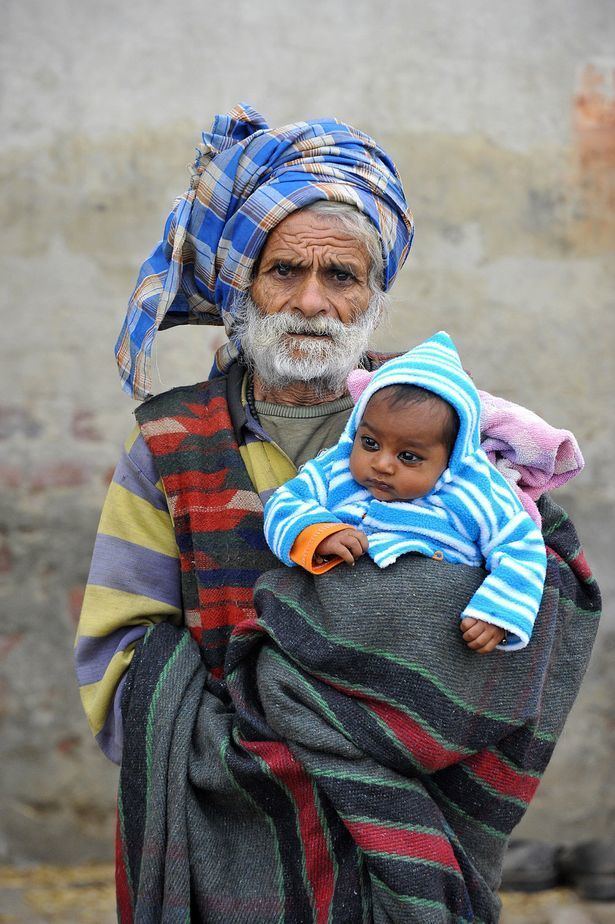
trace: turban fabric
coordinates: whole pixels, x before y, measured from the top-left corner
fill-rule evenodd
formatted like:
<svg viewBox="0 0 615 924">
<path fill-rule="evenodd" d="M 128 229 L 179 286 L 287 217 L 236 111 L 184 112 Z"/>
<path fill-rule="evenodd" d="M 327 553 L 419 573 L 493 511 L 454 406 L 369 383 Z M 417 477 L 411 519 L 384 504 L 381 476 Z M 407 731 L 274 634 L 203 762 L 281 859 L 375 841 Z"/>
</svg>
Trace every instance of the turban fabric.
<svg viewBox="0 0 615 924">
<path fill-rule="evenodd" d="M 408 254 L 413 234 L 413 223 L 397 169 L 391 159 L 368 135 L 334 119 L 305 121 L 272 130 L 260 114 L 248 106 L 240 105 L 214 119 L 211 132 L 204 132 L 192 170 L 191 187 L 177 199 L 165 223 L 163 239 L 143 263 L 116 346 L 116 355 L 123 388 L 139 400 L 150 395 L 150 354 L 157 330 L 183 323 L 224 324 L 228 334 L 232 334 L 234 297 L 250 286 L 254 265 L 270 231 L 291 213 L 321 199 L 351 204 L 369 218 L 380 234 L 384 261 L 384 287 L 388 290 Z"/>
</svg>

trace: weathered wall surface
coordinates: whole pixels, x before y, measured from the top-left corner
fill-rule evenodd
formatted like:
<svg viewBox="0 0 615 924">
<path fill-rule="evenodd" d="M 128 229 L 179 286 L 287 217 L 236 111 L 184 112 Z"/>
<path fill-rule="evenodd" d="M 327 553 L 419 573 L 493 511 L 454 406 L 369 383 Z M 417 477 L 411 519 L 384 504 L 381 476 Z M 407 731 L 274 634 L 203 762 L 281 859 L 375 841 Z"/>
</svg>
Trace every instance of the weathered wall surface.
<svg viewBox="0 0 615 924">
<path fill-rule="evenodd" d="M 6 0 L 0 41 L 3 112 L 0 138 L 2 310 L 0 433 L 2 496 L 0 511 L 2 762 L 6 801 L 1 811 L 0 858 L 66 861 L 106 857 L 111 853 L 115 769 L 104 762 L 89 737 L 73 683 L 70 650 L 100 505 L 122 441 L 131 427 L 131 402 L 119 390 L 111 350 L 139 264 L 158 238 L 170 201 L 184 186 L 193 146 L 215 112 L 247 99 L 276 123 L 325 114 L 336 114 L 375 135 L 397 160 L 418 225 L 414 249 L 396 288 L 394 319 L 378 339 L 382 346 L 410 345 L 443 326 L 456 338 L 467 366 L 481 386 L 531 406 L 554 424 L 575 430 L 587 458 L 586 472 L 558 496 L 575 518 L 593 566 L 607 593 L 607 613 L 587 681 L 560 747 L 524 825 L 526 833 L 570 839 L 614 828 L 615 791 L 609 778 L 615 747 L 611 706 L 614 697 L 615 619 L 612 608 L 615 487 L 610 474 L 613 446 L 613 231 L 615 124 L 613 85 L 615 9 L 609 0 L 521 0 L 513 6 L 498 0 L 437 0 L 431 3 L 300 0 L 291 4 L 178 0 L 174 3 Z M 169 331 L 159 338 L 160 389 L 204 377 L 220 332 L 201 329 Z"/>
</svg>

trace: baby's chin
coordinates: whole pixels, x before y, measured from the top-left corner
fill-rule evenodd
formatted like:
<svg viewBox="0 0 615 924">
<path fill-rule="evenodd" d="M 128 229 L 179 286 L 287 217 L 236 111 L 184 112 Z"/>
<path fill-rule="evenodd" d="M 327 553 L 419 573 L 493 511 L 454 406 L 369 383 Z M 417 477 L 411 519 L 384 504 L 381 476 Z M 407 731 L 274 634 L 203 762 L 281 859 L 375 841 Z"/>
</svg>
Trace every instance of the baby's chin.
<svg viewBox="0 0 615 924">
<path fill-rule="evenodd" d="M 373 498 L 382 501 L 398 501 L 404 499 L 399 497 L 396 490 L 391 486 L 377 485 L 370 481 L 367 481 L 362 485 L 370 494 Z"/>
<path fill-rule="evenodd" d="M 385 488 L 378 487 L 369 482 L 362 485 L 370 494 L 373 498 L 381 502 L 412 502 L 426 495 L 422 493 L 418 494 L 414 493 L 410 495 L 404 494 L 400 495 L 395 488 L 389 486 Z"/>
</svg>

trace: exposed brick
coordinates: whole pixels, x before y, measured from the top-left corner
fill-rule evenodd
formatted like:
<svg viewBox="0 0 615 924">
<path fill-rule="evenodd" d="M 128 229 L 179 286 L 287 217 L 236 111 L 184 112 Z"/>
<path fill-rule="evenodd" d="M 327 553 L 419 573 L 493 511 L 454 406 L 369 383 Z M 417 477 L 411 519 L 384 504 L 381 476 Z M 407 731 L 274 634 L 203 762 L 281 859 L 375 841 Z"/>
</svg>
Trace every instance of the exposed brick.
<svg viewBox="0 0 615 924">
<path fill-rule="evenodd" d="M 23 470 L 14 466 L 0 465 L 0 485 L 4 487 L 13 489 L 18 488 L 23 484 L 24 480 Z"/>
<path fill-rule="evenodd" d="M 71 754 L 80 744 L 80 737 L 76 736 L 67 736 L 56 743 L 55 748 L 57 752 L 63 755 Z"/>
<path fill-rule="evenodd" d="M 579 190 L 584 216 L 593 220 L 587 231 L 596 236 L 598 228 L 602 228 L 603 239 L 608 251 L 612 251 L 614 209 L 615 205 L 615 68 L 613 58 L 589 63 L 580 73 L 578 91 L 574 99 L 574 122 L 577 160 L 579 168 Z"/>
<path fill-rule="evenodd" d="M 0 539 L 0 574 L 4 573 L 5 574 L 13 570 L 13 558 L 7 539 Z"/>
<path fill-rule="evenodd" d="M 85 589 L 84 585 L 76 585 L 69 589 L 67 597 L 69 613 L 74 624 L 78 623 L 82 606 Z"/>
<path fill-rule="evenodd" d="M 574 121 L 578 136 L 581 159 L 584 166 L 615 166 L 615 67 L 612 61 L 604 61 L 601 66 L 596 62 L 590 63 L 581 71 L 578 83 L 578 90 L 574 100 Z"/>
<path fill-rule="evenodd" d="M 11 687 L 6 676 L 0 676 L 0 718 L 3 719 L 11 715 L 14 708 L 14 703 L 11 702 Z"/>
<path fill-rule="evenodd" d="M 36 492 L 51 488 L 71 488 L 85 485 L 88 480 L 88 472 L 85 466 L 72 462 L 57 462 L 40 467 L 34 474 L 30 486 L 32 491 Z"/>
<path fill-rule="evenodd" d="M 21 631 L 0 636 L 0 659 L 4 660 L 14 648 L 18 646 L 24 637 L 25 633 Z"/>
<path fill-rule="evenodd" d="M 26 408 L 16 405 L 0 405 L 0 439 L 5 439 L 17 434 L 22 434 L 29 437 L 35 437 L 41 432 L 42 428 L 41 424 L 33 418 L 31 414 Z"/>
<path fill-rule="evenodd" d="M 102 479 L 103 483 L 107 486 L 111 483 L 115 471 L 115 467 L 110 467 L 105 469 L 102 475 Z"/>
<path fill-rule="evenodd" d="M 92 412 L 86 409 L 76 409 L 73 414 L 72 421 L 71 430 L 76 439 L 80 440 L 97 442 L 101 440 L 102 436 L 94 421 L 94 416 Z"/>
</svg>

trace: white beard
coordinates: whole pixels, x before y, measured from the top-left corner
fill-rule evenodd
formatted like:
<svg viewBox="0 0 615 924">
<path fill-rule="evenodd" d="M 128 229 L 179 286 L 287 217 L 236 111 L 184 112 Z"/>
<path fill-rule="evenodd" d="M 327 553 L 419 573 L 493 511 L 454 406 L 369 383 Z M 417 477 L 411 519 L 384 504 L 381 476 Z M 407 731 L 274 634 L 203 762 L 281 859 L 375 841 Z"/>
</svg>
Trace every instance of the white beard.
<svg viewBox="0 0 615 924">
<path fill-rule="evenodd" d="M 278 312 L 272 315 L 263 314 L 256 305 L 249 293 L 245 291 L 234 303 L 235 322 L 233 329 L 233 339 L 240 343 L 244 356 L 263 383 L 272 388 L 281 389 L 298 382 L 311 383 L 316 393 L 324 394 L 344 392 L 347 375 L 357 366 L 368 345 L 370 336 L 380 321 L 386 297 L 382 292 L 373 295 L 366 310 L 355 320 L 347 325 L 336 319 L 325 317 L 305 318 L 299 313 Z M 292 334 L 306 334 L 312 336 L 296 337 Z"/>
</svg>

